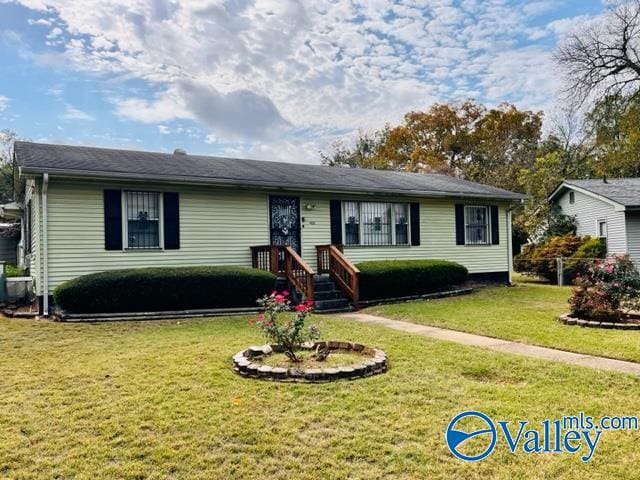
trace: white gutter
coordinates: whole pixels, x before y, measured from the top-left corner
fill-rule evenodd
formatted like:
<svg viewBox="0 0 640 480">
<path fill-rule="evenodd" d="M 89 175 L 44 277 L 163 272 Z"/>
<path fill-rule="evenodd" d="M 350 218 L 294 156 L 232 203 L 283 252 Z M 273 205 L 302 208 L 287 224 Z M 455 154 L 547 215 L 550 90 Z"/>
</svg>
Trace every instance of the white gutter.
<svg viewBox="0 0 640 480">
<path fill-rule="evenodd" d="M 42 281 L 43 285 L 43 316 L 49 316 L 49 297 L 48 290 L 49 292 L 48 269 L 48 216 L 47 212 L 48 210 L 47 195 L 48 191 L 49 175 L 48 173 L 43 173 L 43 182 L 41 195 L 42 205 L 42 259 L 43 277 Z"/>
</svg>

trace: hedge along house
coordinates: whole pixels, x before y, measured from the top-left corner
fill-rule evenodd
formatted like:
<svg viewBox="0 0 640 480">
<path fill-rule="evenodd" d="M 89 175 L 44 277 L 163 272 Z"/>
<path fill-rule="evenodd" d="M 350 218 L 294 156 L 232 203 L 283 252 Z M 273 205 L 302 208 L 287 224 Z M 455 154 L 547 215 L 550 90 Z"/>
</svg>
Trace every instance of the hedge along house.
<svg viewBox="0 0 640 480">
<path fill-rule="evenodd" d="M 284 276 L 304 294 L 313 296 L 314 280 L 319 273 L 329 274 L 347 296 L 357 303 L 357 262 L 388 259 L 444 259 L 458 262 L 468 268 L 472 279 L 509 282 L 511 269 L 511 208 L 524 198 L 519 194 L 438 174 L 419 174 L 189 155 L 179 151 L 172 154 L 15 142 L 16 184 L 24 190 L 25 214 L 24 261 L 28 266 L 45 315 L 49 312 L 50 294 L 62 282 L 86 274 L 114 269 L 159 266 L 222 265 L 255 266 Z"/>
<path fill-rule="evenodd" d="M 605 240 L 608 253 L 614 255 L 620 255 L 629 254 L 636 265 L 640 265 L 640 178 L 624 178 L 616 179 L 564 180 L 552 193 L 549 198 L 550 202 L 559 206 L 562 213 L 569 216 L 575 217 L 578 235 L 585 236 L 599 237 Z"/>
</svg>

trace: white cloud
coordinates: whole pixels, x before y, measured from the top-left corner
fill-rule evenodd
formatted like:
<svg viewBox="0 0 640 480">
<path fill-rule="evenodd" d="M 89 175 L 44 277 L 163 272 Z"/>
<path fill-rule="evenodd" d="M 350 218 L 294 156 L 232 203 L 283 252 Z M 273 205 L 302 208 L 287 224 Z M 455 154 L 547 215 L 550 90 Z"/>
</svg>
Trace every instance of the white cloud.
<svg viewBox="0 0 640 480">
<path fill-rule="evenodd" d="M 94 117 L 87 113 L 71 105 L 67 104 L 65 107 L 65 111 L 60 115 L 60 119 L 70 121 L 93 121 Z"/>
<path fill-rule="evenodd" d="M 53 48 L 34 57 L 57 68 L 71 68 L 115 79 L 134 79 L 147 83 L 154 95 L 139 93 L 111 99 L 116 113 L 126 119 L 153 124 L 190 119 L 207 129 L 202 138 L 209 142 L 240 142 L 248 153 L 270 153 L 281 159 L 312 155 L 317 162 L 317 148 L 338 131 L 378 128 L 388 122 L 398 122 L 408 110 L 428 107 L 431 102 L 457 100 L 472 96 L 483 102 L 513 101 L 523 108 L 543 108 L 551 102 L 559 85 L 550 55 L 549 36 L 563 34 L 574 19 L 559 19 L 545 26 L 533 23 L 532 17 L 551 13 L 558 3 L 545 0 L 509 4 L 501 0 L 435 0 L 418 7 L 414 1 L 354 0 L 350 2 L 279 0 L 241 1 L 85 0 L 81 9 L 75 0 L 21 0 L 24 5 L 55 18 L 55 24 L 65 31 L 56 35 L 57 41 L 64 39 L 64 52 Z M 545 38 L 545 44 L 526 43 Z"/>
<path fill-rule="evenodd" d="M 0 95 L 0 112 L 6 110 L 9 104 L 10 100 L 9 98 L 3 95 Z"/>
</svg>

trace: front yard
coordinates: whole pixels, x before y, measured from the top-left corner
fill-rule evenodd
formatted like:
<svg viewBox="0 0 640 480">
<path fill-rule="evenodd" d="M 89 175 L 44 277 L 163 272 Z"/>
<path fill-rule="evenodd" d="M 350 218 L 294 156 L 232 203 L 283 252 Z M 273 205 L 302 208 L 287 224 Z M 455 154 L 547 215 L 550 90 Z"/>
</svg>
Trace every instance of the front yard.
<svg viewBox="0 0 640 480">
<path fill-rule="evenodd" d="M 263 342 L 259 334 L 243 318 L 80 325 L 0 319 L 0 478 L 198 479 L 227 478 L 313 479 L 322 478 L 636 478 L 639 459 L 637 432 L 613 432 L 605 434 L 592 461 L 584 465 L 577 456 L 562 454 L 511 454 L 502 442 L 490 457 L 473 465 L 452 457 L 445 444 L 445 428 L 453 416 L 466 409 L 477 409 L 497 418 L 538 421 L 584 411 L 593 416 L 636 414 L 640 389 L 640 381 L 634 377 L 566 366 L 451 344 L 371 326 L 326 317 L 322 320 L 327 338 L 354 340 L 384 348 L 392 365 L 388 373 L 358 381 L 316 385 L 277 384 L 241 378 L 230 371 L 231 355 L 248 345 Z M 439 313 L 470 312 L 465 302 L 482 305 L 480 322 L 511 315 L 530 325 L 529 315 L 543 307 L 542 320 L 559 307 L 561 295 L 545 301 L 547 293 L 531 288 L 532 306 L 500 299 L 512 290 L 480 292 L 474 297 L 443 301 Z"/>
<path fill-rule="evenodd" d="M 569 311 L 568 299 L 571 287 L 562 287 L 533 283 L 517 283 L 512 287 L 498 287 L 479 289 L 471 295 L 430 301 L 412 302 L 380 306 L 369 309 L 371 313 L 412 322 L 457 330 L 520 342 L 606 357 L 640 362 L 640 331 L 604 330 L 561 325 L 557 320 L 558 315 Z"/>
</svg>

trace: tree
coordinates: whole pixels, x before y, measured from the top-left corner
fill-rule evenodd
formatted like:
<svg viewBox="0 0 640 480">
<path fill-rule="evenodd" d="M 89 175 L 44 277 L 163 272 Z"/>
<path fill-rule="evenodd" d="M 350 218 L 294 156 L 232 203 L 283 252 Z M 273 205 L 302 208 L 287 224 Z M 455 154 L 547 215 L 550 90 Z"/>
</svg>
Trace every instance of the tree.
<svg viewBox="0 0 640 480">
<path fill-rule="evenodd" d="M 377 154 L 380 145 L 386 141 L 389 133 L 389 127 L 386 127 L 381 130 L 370 133 L 360 129 L 353 148 L 348 148 L 340 141 L 333 143 L 332 147 L 333 151 L 328 154 L 320 152 L 321 160 L 322 164 L 330 166 L 348 167 L 353 168 L 357 167 L 362 168 L 385 169 L 390 168 L 390 164 L 380 158 Z"/>
<path fill-rule="evenodd" d="M 380 146 L 376 155 L 381 163 L 384 159 L 389 162 L 393 169 L 423 173 L 434 172 L 458 176 L 463 176 L 465 166 L 474 148 L 473 139 L 474 126 L 484 113 L 484 106 L 468 101 L 460 105 L 435 104 L 426 112 L 413 111 L 405 114 L 404 123 L 390 130 L 385 140 Z"/>
<path fill-rule="evenodd" d="M 633 94 L 626 96 L 608 96 L 597 102 L 591 112 L 586 116 L 586 127 L 589 133 L 593 147 L 593 156 L 590 160 L 591 169 L 596 176 L 623 177 L 635 177 L 640 176 L 640 127 L 640 96 Z"/>
<path fill-rule="evenodd" d="M 13 200 L 14 196 L 14 186 L 13 163 L 12 158 L 13 144 L 17 138 L 16 133 L 8 129 L 0 130 L 0 203 L 7 203 Z"/>
<path fill-rule="evenodd" d="M 535 162 L 538 146 L 541 138 L 542 118 L 542 112 L 522 111 L 509 104 L 503 104 L 497 108 L 491 109 L 479 118 L 474 127 L 472 144 L 473 149 L 470 161 L 463 167 L 463 176 L 467 179 L 511 190 L 520 191 L 522 190 L 517 178 L 519 171 L 524 168 L 531 168 Z"/>
<path fill-rule="evenodd" d="M 569 36 L 567 40 L 556 52 L 556 60 L 564 70 L 568 81 L 568 91 L 573 100 L 581 104 L 594 94 L 598 96 L 614 96 L 625 95 L 630 91 L 637 92 L 640 84 L 640 0 L 633 1 L 613 7 L 598 24 L 589 26 Z"/>
</svg>

